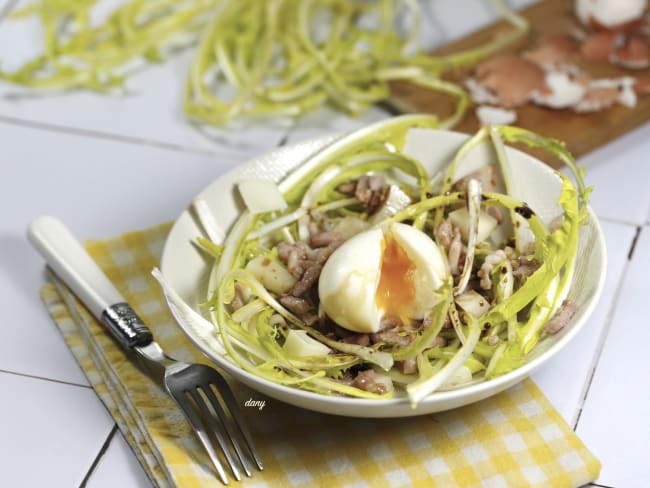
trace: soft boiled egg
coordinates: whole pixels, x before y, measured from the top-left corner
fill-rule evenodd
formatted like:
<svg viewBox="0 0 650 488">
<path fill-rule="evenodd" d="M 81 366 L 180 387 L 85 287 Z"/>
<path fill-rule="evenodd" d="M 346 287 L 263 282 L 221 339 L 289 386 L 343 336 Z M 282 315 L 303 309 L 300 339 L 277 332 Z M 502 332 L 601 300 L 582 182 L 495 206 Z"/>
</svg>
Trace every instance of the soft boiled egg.
<svg viewBox="0 0 650 488">
<path fill-rule="evenodd" d="M 393 223 L 384 229 L 378 228 L 359 233 L 342 244 L 326 261 L 319 278 L 318 292 L 322 308 L 327 315 L 339 325 L 351 331 L 366 333 L 377 333 L 382 318 L 386 316 L 399 317 L 404 323 L 410 319 L 422 320 L 438 301 L 436 291 L 443 283 L 448 273 L 445 261 L 439 248 L 429 236 L 411 226 L 400 223 Z"/>
</svg>

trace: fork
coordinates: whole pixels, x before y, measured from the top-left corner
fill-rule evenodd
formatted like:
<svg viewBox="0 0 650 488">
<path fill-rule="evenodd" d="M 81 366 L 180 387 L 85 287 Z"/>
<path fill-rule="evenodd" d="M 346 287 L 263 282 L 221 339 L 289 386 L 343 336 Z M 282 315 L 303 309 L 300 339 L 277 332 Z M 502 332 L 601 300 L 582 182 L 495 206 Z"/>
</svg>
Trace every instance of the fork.
<svg viewBox="0 0 650 488">
<path fill-rule="evenodd" d="M 241 480 L 240 467 L 248 477 L 252 476 L 249 461 L 250 457 L 260 471 L 264 468 L 256 450 L 250 433 L 241 416 L 234 395 L 222 375 L 212 368 L 201 364 L 189 364 L 178 361 L 166 355 L 148 328 L 64 224 L 54 217 L 42 216 L 35 219 L 28 228 L 29 239 L 58 277 L 67 285 L 98 320 L 105 325 L 118 342 L 128 350 L 134 351 L 150 365 L 162 371 L 162 382 L 165 389 L 182 411 L 208 454 L 222 482 L 228 485 L 228 479 L 217 451 L 217 446 L 236 480 Z"/>
</svg>

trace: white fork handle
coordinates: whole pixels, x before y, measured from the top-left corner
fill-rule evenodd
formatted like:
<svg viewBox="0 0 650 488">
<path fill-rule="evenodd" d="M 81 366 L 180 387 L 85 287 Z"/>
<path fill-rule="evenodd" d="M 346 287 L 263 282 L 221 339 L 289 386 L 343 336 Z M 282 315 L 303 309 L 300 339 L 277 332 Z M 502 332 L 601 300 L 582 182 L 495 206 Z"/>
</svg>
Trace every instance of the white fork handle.
<svg viewBox="0 0 650 488">
<path fill-rule="evenodd" d="M 145 345 L 151 341 L 151 333 L 115 287 L 66 226 L 58 219 L 48 216 L 37 217 L 29 226 L 27 234 L 30 241 L 54 271 L 67 285 L 97 319 L 104 323 L 118 340 L 128 348 Z"/>
</svg>

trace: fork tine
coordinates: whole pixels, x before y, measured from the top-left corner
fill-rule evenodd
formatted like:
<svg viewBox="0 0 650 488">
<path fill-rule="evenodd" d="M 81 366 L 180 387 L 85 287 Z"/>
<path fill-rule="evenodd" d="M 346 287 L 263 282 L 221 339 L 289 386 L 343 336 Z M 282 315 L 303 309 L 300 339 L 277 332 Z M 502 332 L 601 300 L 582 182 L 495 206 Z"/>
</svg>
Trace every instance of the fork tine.
<svg viewBox="0 0 650 488">
<path fill-rule="evenodd" d="M 233 431 L 231 424 L 228 420 L 228 416 L 224 411 L 219 401 L 210 387 L 210 385 L 206 385 L 203 390 L 210 403 L 221 420 L 225 428 L 242 467 L 248 477 L 252 476 L 248 462 L 241 448 L 237 433 Z M 232 418 L 236 424 L 237 423 L 236 414 L 232 409 L 225 398 L 225 390 L 221 389 L 214 385 L 220 393 L 222 398 L 226 403 Z"/>
<path fill-rule="evenodd" d="M 221 450 L 227 461 L 236 480 L 241 482 L 241 475 L 236 462 L 231 453 L 226 441 L 220 428 L 197 389 L 192 389 L 187 391 L 190 395 L 201 412 L 204 420 L 209 426 Z M 220 407 L 221 412 L 216 412 L 224 426 L 226 426 L 228 420 L 223 411 Z M 205 389 L 201 384 L 197 388 Z"/>
<path fill-rule="evenodd" d="M 263 465 L 255 447 L 252 437 L 246 423 L 242 420 L 240 411 L 233 393 L 225 379 L 218 372 L 214 371 L 211 378 L 222 397 L 229 410 L 234 421 L 242 435 L 249 451 L 259 470 L 263 470 Z M 242 457 L 239 450 L 236 446 L 238 456 Z M 237 438 L 231 434 L 232 439 Z"/>
<path fill-rule="evenodd" d="M 173 398 L 192 426 L 204 448 L 207 452 L 223 484 L 227 485 L 228 481 L 227 476 L 220 460 L 199 417 L 186 398 L 182 398 L 182 393 L 177 395 L 168 390 Z"/>
</svg>

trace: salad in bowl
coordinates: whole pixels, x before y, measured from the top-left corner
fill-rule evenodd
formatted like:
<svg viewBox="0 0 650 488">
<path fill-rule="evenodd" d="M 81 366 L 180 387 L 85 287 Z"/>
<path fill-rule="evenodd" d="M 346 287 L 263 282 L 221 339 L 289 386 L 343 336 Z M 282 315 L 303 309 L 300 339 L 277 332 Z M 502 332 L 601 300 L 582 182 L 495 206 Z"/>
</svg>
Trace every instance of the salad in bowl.
<svg viewBox="0 0 650 488">
<path fill-rule="evenodd" d="M 582 171 L 562 144 L 517 127 L 487 125 L 472 137 L 436 129 L 435 117 L 414 115 L 394 118 L 331 140 L 319 140 L 258 159 L 231 172 L 201 194 L 174 227 L 163 256 L 162 273 L 156 270 L 172 312 L 183 329 L 206 354 L 249 386 L 286 401 L 324 411 L 365 416 L 391 416 L 449 408 L 490 395 L 518 381 L 557 351 L 584 323 L 602 287 L 604 256 L 601 230 L 588 204 L 590 190 L 584 184 Z M 511 142 L 545 149 L 564 163 L 570 177 L 508 146 Z M 354 412 L 356 406 L 381 405 L 376 414 Z M 190 264 L 196 272 L 182 271 Z"/>
</svg>

